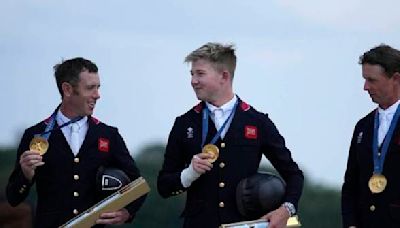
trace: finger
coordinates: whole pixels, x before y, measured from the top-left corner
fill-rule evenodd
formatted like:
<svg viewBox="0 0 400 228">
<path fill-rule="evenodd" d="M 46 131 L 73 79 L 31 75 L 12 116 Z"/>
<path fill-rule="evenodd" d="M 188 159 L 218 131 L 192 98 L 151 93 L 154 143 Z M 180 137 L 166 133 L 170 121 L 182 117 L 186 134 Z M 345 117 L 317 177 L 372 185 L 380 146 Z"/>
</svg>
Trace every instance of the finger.
<svg viewBox="0 0 400 228">
<path fill-rule="evenodd" d="M 37 163 L 36 162 L 35 167 L 43 166 L 45 163 L 41 161 Z"/>
<path fill-rule="evenodd" d="M 211 164 L 209 160 L 198 160 L 197 162 L 200 164 L 205 165 L 211 167 L 212 167 L 212 162 Z"/>
<path fill-rule="evenodd" d="M 107 219 L 104 219 L 100 218 L 96 220 L 96 223 L 99 224 L 113 224 L 113 219 L 105 218 Z"/>
<path fill-rule="evenodd" d="M 197 168 L 203 171 L 210 171 L 211 169 L 212 168 L 208 166 L 203 164 L 199 164 L 198 163 Z"/>
<path fill-rule="evenodd" d="M 27 154 L 29 155 L 25 155 L 20 158 L 20 161 L 23 162 L 29 162 L 33 160 L 41 161 L 42 160 L 42 156 L 35 154 Z"/>
<path fill-rule="evenodd" d="M 101 214 L 100 217 L 100 218 L 105 219 L 112 218 L 116 217 L 116 212 L 105 212 Z"/>
<path fill-rule="evenodd" d="M 204 160 L 212 157 L 211 156 L 211 155 L 207 153 L 200 153 L 196 155 L 194 155 L 203 160 Z"/>
</svg>

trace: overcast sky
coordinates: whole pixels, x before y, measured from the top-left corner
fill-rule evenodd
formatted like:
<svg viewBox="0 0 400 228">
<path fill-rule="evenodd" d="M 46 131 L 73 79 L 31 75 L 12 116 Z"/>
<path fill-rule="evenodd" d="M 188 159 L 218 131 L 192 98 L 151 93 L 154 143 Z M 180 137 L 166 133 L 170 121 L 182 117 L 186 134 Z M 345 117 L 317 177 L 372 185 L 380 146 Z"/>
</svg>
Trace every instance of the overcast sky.
<svg viewBox="0 0 400 228">
<path fill-rule="evenodd" d="M 24 129 L 49 116 L 60 101 L 53 76 L 52 66 L 64 59 L 81 56 L 92 60 L 98 65 L 101 79 L 101 98 L 96 107 L 95 114 L 101 121 L 118 127 L 133 154 L 150 142 L 166 142 L 175 117 L 185 112 L 198 102 L 190 85 L 190 66 L 183 63 L 184 57 L 193 50 L 210 41 L 236 44 L 238 60 L 233 89 L 243 99 L 260 111 L 268 113 L 284 137 L 295 159 L 306 173 L 317 183 L 341 186 L 352 132 L 357 121 L 375 107 L 364 90 L 358 58 L 362 53 L 382 42 L 400 49 L 400 16 L 398 12 L 400 1 L 344 0 L 329 1 L 255 0 L 251 1 L 227 0 L 218 1 L 214 0 L 192 1 L 179 0 L 161 1 L 102 1 L 98 0 L 80 1 L 71 0 L 55 1 L 46 0 L 26 1 L 2 0 L 0 6 L 0 90 L 1 120 L 0 145 L 11 146 L 16 144 Z"/>
</svg>

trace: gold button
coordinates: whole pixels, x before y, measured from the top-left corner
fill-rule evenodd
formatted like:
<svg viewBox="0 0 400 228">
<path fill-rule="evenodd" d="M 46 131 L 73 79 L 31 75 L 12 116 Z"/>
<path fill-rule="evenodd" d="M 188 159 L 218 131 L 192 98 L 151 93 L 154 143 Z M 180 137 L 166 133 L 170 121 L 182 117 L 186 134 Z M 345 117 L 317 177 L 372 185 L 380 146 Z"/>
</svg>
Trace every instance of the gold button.
<svg viewBox="0 0 400 228">
<path fill-rule="evenodd" d="M 222 188 L 226 185 L 225 184 L 224 182 L 220 182 L 219 185 L 220 188 Z"/>
<path fill-rule="evenodd" d="M 22 189 L 20 189 L 19 192 L 21 194 L 25 191 Z"/>
<path fill-rule="evenodd" d="M 225 165 L 222 161 L 219 165 L 220 168 L 224 168 L 225 166 Z"/>
<path fill-rule="evenodd" d="M 79 175 L 74 175 L 73 179 L 74 177 L 74 180 L 79 180 Z"/>
<path fill-rule="evenodd" d="M 79 158 L 77 156 L 75 159 L 74 157 L 74 162 L 77 163 L 79 163 Z"/>
<path fill-rule="evenodd" d="M 74 192 L 73 194 L 76 198 L 77 196 L 78 198 L 79 194 L 78 192 Z"/>
<path fill-rule="evenodd" d="M 224 202 L 220 202 L 219 205 L 220 208 L 223 208 L 224 206 Z"/>
<path fill-rule="evenodd" d="M 74 209 L 73 212 L 73 214 L 77 215 L 79 213 L 77 209 Z"/>
<path fill-rule="evenodd" d="M 374 211 L 376 209 L 374 205 L 371 205 L 370 207 L 370 211 Z"/>
<path fill-rule="evenodd" d="M 220 147 L 221 145 L 221 148 L 225 148 L 225 143 L 221 143 Z"/>
</svg>

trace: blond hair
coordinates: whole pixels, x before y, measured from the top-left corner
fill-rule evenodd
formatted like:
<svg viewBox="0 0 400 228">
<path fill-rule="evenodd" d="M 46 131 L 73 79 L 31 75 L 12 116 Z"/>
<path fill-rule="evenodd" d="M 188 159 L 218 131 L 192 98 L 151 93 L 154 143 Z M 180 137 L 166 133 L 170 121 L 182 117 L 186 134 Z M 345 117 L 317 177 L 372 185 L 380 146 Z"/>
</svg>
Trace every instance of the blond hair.
<svg viewBox="0 0 400 228">
<path fill-rule="evenodd" d="M 236 66 L 236 60 L 235 49 L 233 44 L 226 44 L 226 45 L 219 43 L 215 43 L 209 42 L 199 48 L 195 50 L 185 57 L 185 62 L 191 63 L 200 59 L 203 59 L 208 61 L 214 65 L 215 69 L 219 71 L 228 70 L 232 78 L 233 78 Z"/>
</svg>

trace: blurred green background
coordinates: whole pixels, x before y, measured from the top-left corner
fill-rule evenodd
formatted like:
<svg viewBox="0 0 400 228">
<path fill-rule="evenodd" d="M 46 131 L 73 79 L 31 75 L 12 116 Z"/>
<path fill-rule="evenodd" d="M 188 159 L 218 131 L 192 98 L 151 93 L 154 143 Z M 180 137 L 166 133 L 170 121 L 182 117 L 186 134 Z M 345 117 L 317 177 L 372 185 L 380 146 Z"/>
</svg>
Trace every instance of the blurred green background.
<svg viewBox="0 0 400 228">
<path fill-rule="evenodd" d="M 117 227 L 159 227 L 172 228 L 181 227 L 183 222 L 180 215 L 184 205 L 185 194 L 165 199 L 161 198 L 158 194 L 156 188 L 156 183 L 157 175 L 162 163 L 165 145 L 161 144 L 153 144 L 145 147 L 134 157 L 142 174 L 150 185 L 151 190 L 143 206 L 138 213 L 133 223 Z M 299 208 L 299 217 L 303 227 L 334 228 L 341 227 L 340 206 L 340 190 L 310 182 L 305 173 L 305 185 Z M 0 178 L 1 200 L 5 199 L 4 193 L 7 180 L 15 162 L 16 150 L 8 148 L 2 148 L 0 152 L 2 158 L 0 161 Z M 27 201 L 29 205 L 35 205 L 35 194 L 33 188 Z M 1 215 L 5 211 L 0 211 L 0 227 L 4 227 L 2 224 Z M 261 169 L 273 171 L 271 167 L 262 167 Z"/>
</svg>

